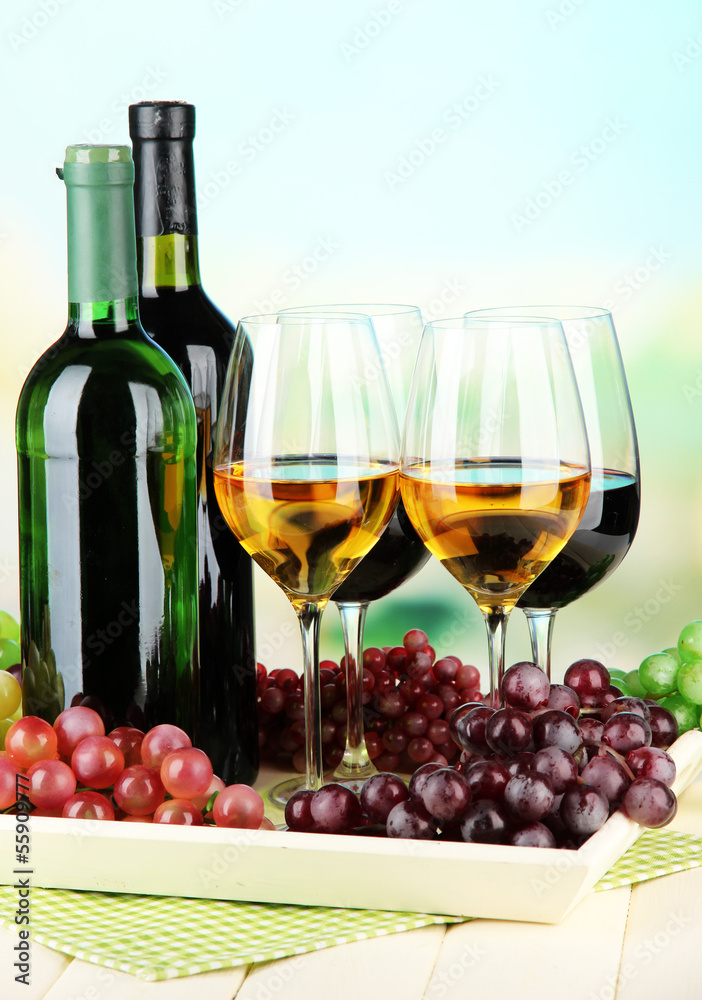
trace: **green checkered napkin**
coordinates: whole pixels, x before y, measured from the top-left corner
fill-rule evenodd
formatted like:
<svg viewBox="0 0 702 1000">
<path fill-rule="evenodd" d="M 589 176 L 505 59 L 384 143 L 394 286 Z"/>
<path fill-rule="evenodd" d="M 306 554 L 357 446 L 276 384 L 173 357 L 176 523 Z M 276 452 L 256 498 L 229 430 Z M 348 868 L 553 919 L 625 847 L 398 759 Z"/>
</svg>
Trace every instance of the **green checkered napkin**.
<svg viewBox="0 0 702 1000">
<path fill-rule="evenodd" d="M 169 979 L 307 953 L 336 945 L 436 924 L 460 922 L 464 918 L 428 914 L 232 902 L 202 899 L 106 894 L 98 892 L 32 888 L 31 899 L 32 940 L 74 957 L 131 974 L 147 981 Z M 17 904 L 16 888 L 0 885 L 0 923 L 10 927 Z"/>
<path fill-rule="evenodd" d="M 646 830 L 632 847 L 622 856 L 602 879 L 594 887 L 594 891 L 601 891 L 637 883 L 669 874 L 702 866 L 702 837 L 697 837 L 673 831 L 653 830 Z"/>
<path fill-rule="evenodd" d="M 462 922 L 463 918 L 437 915 L 264 904 L 32 888 L 32 936 L 35 941 L 77 958 L 132 974 L 144 980 L 162 980 L 303 954 L 335 945 L 437 924 Z M 646 831 L 594 889 L 601 891 L 702 865 L 702 838 L 669 831 Z M 12 886 L 0 886 L 0 924 L 13 927 L 17 891 Z"/>
</svg>

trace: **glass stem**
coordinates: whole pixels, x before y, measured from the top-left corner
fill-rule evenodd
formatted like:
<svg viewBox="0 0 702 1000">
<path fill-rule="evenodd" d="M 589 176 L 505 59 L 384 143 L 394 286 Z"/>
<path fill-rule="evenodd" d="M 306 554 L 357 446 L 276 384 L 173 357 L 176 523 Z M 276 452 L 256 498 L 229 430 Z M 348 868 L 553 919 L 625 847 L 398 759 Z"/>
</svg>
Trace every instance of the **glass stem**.
<svg viewBox="0 0 702 1000">
<path fill-rule="evenodd" d="M 545 609 L 535 609 L 525 608 L 524 612 L 527 619 L 533 658 L 534 662 L 551 678 L 551 645 L 553 629 L 557 609 L 553 608 Z"/>
<path fill-rule="evenodd" d="M 362 665 L 364 625 L 369 601 L 351 601 L 337 603 L 341 620 L 345 651 L 347 698 L 347 729 L 346 746 L 342 760 L 334 773 L 334 777 L 342 781 L 363 780 L 378 772 L 369 757 L 365 742 L 363 711 L 363 674 Z"/>
<path fill-rule="evenodd" d="M 501 686 L 504 669 L 504 658 L 506 629 L 509 613 L 501 606 L 491 610 L 483 612 L 488 634 L 490 679 L 490 689 L 491 705 L 497 708 L 502 707 Z"/>
<path fill-rule="evenodd" d="M 304 664 L 304 700 L 306 743 L 306 788 L 316 791 L 323 786 L 323 768 L 319 671 L 319 638 L 321 614 L 324 608 L 312 602 L 299 605 L 296 610 L 301 630 Z"/>
</svg>

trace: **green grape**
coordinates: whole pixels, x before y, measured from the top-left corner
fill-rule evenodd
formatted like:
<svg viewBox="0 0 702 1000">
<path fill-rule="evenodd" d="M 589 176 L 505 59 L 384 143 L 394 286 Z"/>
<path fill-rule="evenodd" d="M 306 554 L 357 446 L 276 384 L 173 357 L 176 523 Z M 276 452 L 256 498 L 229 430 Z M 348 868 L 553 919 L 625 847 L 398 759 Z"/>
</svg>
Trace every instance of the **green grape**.
<svg viewBox="0 0 702 1000">
<path fill-rule="evenodd" d="M 677 646 L 680 656 L 684 662 L 702 658 L 702 620 L 696 620 L 687 624 L 682 630 L 679 636 Z"/>
<path fill-rule="evenodd" d="M 21 686 L 14 676 L 6 671 L 0 671 L 0 719 L 6 719 L 14 713 L 21 704 L 22 696 L 22 690 Z"/>
<path fill-rule="evenodd" d="M 622 696 L 632 696 L 633 694 L 629 686 L 623 678 L 611 675 L 611 671 L 610 670 L 611 684 L 619 690 Z"/>
<path fill-rule="evenodd" d="M 675 658 L 677 663 L 680 664 L 683 662 L 679 652 L 677 646 L 667 647 L 661 651 Z"/>
<path fill-rule="evenodd" d="M 649 694 L 641 683 L 638 668 L 625 674 L 624 679 L 634 697 L 647 698 Z"/>
<path fill-rule="evenodd" d="M 679 735 L 697 727 L 699 710 L 697 706 L 688 701 L 682 694 L 674 694 L 661 699 L 660 704 L 674 715 L 678 724 L 678 729 Z"/>
<path fill-rule="evenodd" d="M 678 660 L 664 651 L 647 656 L 640 665 L 638 673 L 641 686 L 655 697 L 673 693 L 678 687 L 678 672 L 681 668 Z"/>
<path fill-rule="evenodd" d="M 678 691 L 690 701 L 697 705 L 702 705 L 702 661 L 698 660 L 693 660 L 684 664 L 679 668 L 678 677 Z"/>
<path fill-rule="evenodd" d="M 626 674 L 625 671 L 618 668 L 609 668 L 609 673 L 611 678 L 617 678 L 624 679 Z"/>
<path fill-rule="evenodd" d="M 18 623 L 12 615 L 5 611 L 0 611 L 0 637 L 11 640 L 19 644 L 20 638 L 20 627 Z M 13 662 L 20 662 L 18 660 Z"/>
<path fill-rule="evenodd" d="M 0 638 L 0 669 L 5 669 L 21 662 L 21 651 L 18 642 L 7 638 Z"/>
<path fill-rule="evenodd" d="M 13 720 L 10 719 L 0 720 L 0 751 L 4 751 L 5 747 L 5 738 L 6 734 L 9 729 L 13 724 Z"/>
</svg>

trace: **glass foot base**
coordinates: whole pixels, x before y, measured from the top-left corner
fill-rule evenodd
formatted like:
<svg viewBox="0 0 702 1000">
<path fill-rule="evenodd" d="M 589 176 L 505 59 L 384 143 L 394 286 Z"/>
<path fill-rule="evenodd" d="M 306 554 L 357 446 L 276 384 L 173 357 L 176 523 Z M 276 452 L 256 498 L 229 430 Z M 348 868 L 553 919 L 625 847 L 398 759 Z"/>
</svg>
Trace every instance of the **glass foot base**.
<svg viewBox="0 0 702 1000">
<path fill-rule="evenodd" d="M 268 793 L 268 798 L 271 803 L 283 809 L 290 798 L 297 792 L 307 787 L 305 775 L 298 775 L 300 776 L 288 779 L 275 785 Z"/>
</svg>

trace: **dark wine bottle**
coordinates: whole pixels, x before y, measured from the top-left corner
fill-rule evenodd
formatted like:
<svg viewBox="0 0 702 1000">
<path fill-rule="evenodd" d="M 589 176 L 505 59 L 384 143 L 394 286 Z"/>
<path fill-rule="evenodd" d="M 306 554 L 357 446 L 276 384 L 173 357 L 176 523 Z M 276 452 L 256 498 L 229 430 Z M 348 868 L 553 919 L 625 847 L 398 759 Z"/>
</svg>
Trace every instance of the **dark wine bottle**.
<svg viewBox="0 0 702 1000">
<path fill-rule="evenodd" d="M 253 783 L 259 770 L 252 570 L 251 559 L 228 529 L 215 498 L 212 459 L 217 412 L 235 329 L 202 291 L 199 272 L 193 142 L 195 131 L 195 107 L 180 102 L 145 102 L 130 106 L 129 118 L 136 173 L 135 198 L 138 266 L 140 285 L 140 312 L 145 329 L 180 367 L 191 389 L 196 408 L 198 433 L 198 510 L 201 720 L 199 745 L 210 755 L 215 771 L 226 783 Z"/>
<path fill-rule="evenodd" d="M 23 669 L 23 710 L 51 721 L 68 705 L 87 704 L 102 714 L 107 731 L 120 724 L 144 729 L 166 721 L 183 727 L 197 740 L 197 554 L 191 540 L 196 530 L 196 423 L 192 399 L 178 366 L 146 335 L 139 322 L 133 199 L 134 166 L 127 146 L 70 146 L 60 175 L 67 192 L 69 319 L 64 335 L 35 363 L 23 386 L 17 409 L 16 430 L 19 482 L 20 584 Z"/>
</svg>

